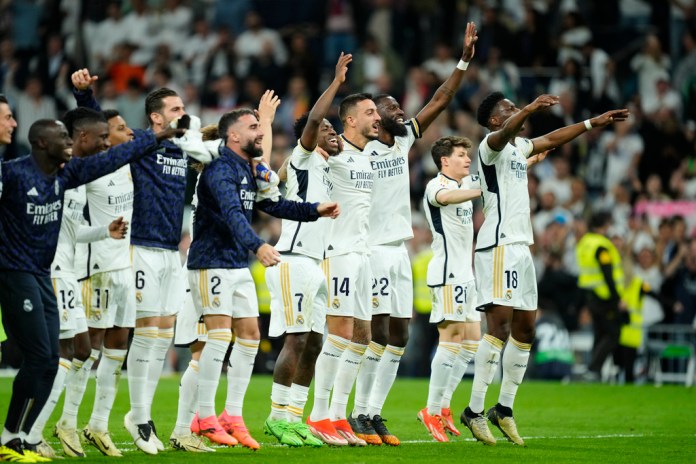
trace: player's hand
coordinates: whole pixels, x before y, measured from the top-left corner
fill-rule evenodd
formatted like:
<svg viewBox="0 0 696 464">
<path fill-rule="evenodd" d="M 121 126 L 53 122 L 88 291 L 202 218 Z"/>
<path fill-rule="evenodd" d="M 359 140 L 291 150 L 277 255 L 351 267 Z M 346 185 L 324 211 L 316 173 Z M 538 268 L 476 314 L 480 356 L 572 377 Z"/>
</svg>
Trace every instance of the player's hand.
<svg viewBox="0 0 696 464">
<path fill-rule="evenodd" d="M 272 123 L 274 119 L 276 111 L 281 102 L 279 96 L 275 94 L 273 90 L 266 90 L 260 99 L 259 106 L 257 111 L 259 121 L 263 120 Z"/>
<path fill-rule="evenodd" d="M 114 239 L 125 239 L 128 229 L 128 222 L 124 221 L 123 217 L 119 217 L 110 223 L 108 228 L 110 237 Z"/>
<path fill-rule="evenodd" d="M 593 127 L 603 127 L 618 121 L 624 121 L 628 118 L 629 114 L 629 109 L 620 109 L 618 110 L 612 110 L 594 118 L 591 118 L 590 121 Z"/>
<path fill-rule="evenodd" d="M 346 76 L 348 69 L 348 64 L 352 62 L 352 54 L 345 54 L 342 51 L 336 66 L 335 76 L 334 80 L 342 84 L 346 81 Z"/>
<path fill-rule="evenodd" d="M 334 219 L 340 215 L 340 208 L 337 202 L 326 202 L 321 204 L 317 207 L 317 211 L 321 217 L 329 217 Z"/>
<path fill-rule="evenodd" d="M 71 76 L 71 80 L 74 87 L 78 90 L 82 91 L 86 90 L 91 87 L 92 83 L 98 80 L 98 76 L 91 76 L 89 70 L 86 68 L 84 68 L 74 72 Z"/>
<path fill-rule="evenodd" d="M 324 149 L 317 145 L 314 150 L 316 152 L 326 160 L 328 160 L 328 159 L 330 155 Z"/>
<path fill-rule="evenodd" d="M 543 94 L 538 97 L 531 103 L 524 108 L 529 112 L 534 112 L 551 107 L 559 103 L 559 97 L 557 96 L 547 94 Z"/>
<path fill-rule="evenodd" d="M 464 36 L 464 44 L 463 49 L 462 60 L 468 62 L 474 57 L 475 51 L 475 44 L 478 39 L 476 27 L 474 22 L 468 22 L 466 28 Z"/>
<path fill-rule="evenodd" d="M 173 128 L 169 127 L 155 134 L 157 141 L 160 142 L 165 139 L 175 138 L 182 137 L 186 133 L 186 129 L 180 128 Z"/>
<path fill-rule="evenodd" d="M 256 256 L 260 263 L 265 267 L 270 267 L 280 263 L 281 261 L 279 252 L 272 246 L 265 243 L 256 251 Z"/>
</svg>

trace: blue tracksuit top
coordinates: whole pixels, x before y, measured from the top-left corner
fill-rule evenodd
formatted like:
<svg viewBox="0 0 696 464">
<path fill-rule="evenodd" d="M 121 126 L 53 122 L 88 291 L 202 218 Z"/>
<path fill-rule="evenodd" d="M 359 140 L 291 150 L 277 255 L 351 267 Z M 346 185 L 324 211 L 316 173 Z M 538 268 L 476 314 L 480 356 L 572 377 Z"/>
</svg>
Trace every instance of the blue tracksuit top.
<svg viewBox="0 0 696 464">
<path fill-rule="evenodd" d="M 130 168 L 134 187 L 133 214 L 130 226 L 132 245 L 173 250 L 177 250 L 181 237 L 187 180 L 187 169 L 188 157 L 179 147 L 169 140 L 163 140 L 157 147 L 157 155 L 153 157 L 148 156 L 131 163 Z M 90 89 L 83 91 L 73 89 L 73 93 L 79 106 L 88 107 L 102 112 L 100 105 L 96 102 Z"/>
<path fill-rule="evenodd" d="M 269 200 L 255 202 L 257 187 L 251 165 L 237 154 L 223 145 L 220 149 L 220 157 L 212 161 L 201 173 L 197 189 L 198 203 L 195 213 L 193 231 L 193 239 L 189 251 L 187 265 L 188 269 L 243 268 L 249 267 L 249 252 L 255 253 L 264 243 L 251 227 L 252 214 L 255 207 L 276 217 L 305 222 L 317 220 L 319 216 L 317 211 L 318 203 L 306 203 L 289 201 L 282 198 L 276 202 Z"/>
<path fill-rule="evenodd" d="M 90 182 L 114 171 L 118 168 L 150 153 L 156 148 L 157 142 L 153 133 L 136 129 L 134 140 L 93 156 L 81 158 L 74 157 L 52 176 L 47 175 L 40 170 L 32 154 L 0 164 L 0 269 L 27 272 L 42 276 L 50 276 L 50 265 L 55 255 L 63 210 L 64 191 Z"/>
</svg>

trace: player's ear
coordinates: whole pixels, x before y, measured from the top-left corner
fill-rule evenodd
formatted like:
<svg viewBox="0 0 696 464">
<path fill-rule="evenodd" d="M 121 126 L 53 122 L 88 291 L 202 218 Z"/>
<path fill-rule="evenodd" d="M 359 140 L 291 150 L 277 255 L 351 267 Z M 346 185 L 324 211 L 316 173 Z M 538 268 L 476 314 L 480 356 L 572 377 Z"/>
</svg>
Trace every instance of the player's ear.
<svg viewBox="0 0 696 464">
<path fill-rule="evenodd" d="M 150 113 L 150 120 L 154 123 L 161 125 L 163 122 L 163 116 L 159 113 L 155 112 L 151 112 L 153 113 Z"/>
</svg>

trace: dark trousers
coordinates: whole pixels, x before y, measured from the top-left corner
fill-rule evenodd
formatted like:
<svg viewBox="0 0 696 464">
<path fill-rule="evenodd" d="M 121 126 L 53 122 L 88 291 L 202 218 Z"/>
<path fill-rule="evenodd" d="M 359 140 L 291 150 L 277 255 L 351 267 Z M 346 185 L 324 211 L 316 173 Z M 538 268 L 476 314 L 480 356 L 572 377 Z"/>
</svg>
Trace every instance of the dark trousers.
<svg viewBox="0 0 696 464">
<path fill-rule="evenodd" d="M 622 321 L 619 313 L 618 302 L 602 300 L 593 295 L 588 300 L 588 305 L 592 314 L 594 339 L 592 357 L 588 367 L 590 371 L 599 373 L 606 359 L 615 351 L 618 346 Z"/>
<path fill-rule="evenodd" d="M 58 368 L 59 352 L 59 335 L 60 325 L 56 299 L 50 278 L 23 272 L 0 270 L 0 303 L 5 331 L 22 352 L 23 361 L 13 383 L 12 395 L 4 427 L 12 433 L 24 432 L 28 433 L 48 398 Z"/>
<path fill-rule="evenodd" d="M 634 383 L 635 379 L 634 370 L 635 363 L 637 356 L 637 350 L 636 348 L 619 345 L 616 350 L 614 356 L 614 361 L 624 374 L 626 383 Z"/>
</svg>

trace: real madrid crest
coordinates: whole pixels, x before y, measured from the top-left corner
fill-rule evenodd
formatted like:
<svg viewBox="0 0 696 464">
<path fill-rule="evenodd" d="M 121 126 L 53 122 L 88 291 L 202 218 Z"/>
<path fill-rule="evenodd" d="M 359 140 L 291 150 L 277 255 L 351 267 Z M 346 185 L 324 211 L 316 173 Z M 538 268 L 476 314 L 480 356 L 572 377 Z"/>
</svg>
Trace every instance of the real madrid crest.
<svg viewBox="0 0 696 464">
<path fill-rule="evenodd" d="M 212 302 L 212 306 L 216 308 L 220 307 L 220 301 L 218 296 L 214 297 Z"/>
<path fill-rule="evenodd" d="M 138 303 L 142 303 L 142 293 L 140 292 L 136 292 L 135 296 L 136 300 Z"/>
<path fill-rule="evenodd" d="M 512 298 L 512 290 L 508 289 L 506 292 L 506 298 L 507 300 L 511 300 Z"/>
<path fill-rule="evenodd" d="M 298 315 L 296 319 L 296 324 L 299 325 L 303 325 L 304 323 L 304 319 L 302 315 Z"/>
<path fill-rule="evenodd" d="M 377 308 L 379 307 L 379 299 L 377 297 L 373 297 L 372 302 L 372 307 L 376 309 Z"/>
<path fill-rule="evenodd" d="M 335 309 L 339 309 L 340 307 L 340 300 L 337 298 L 335 298 L 332 303 L 332 307 Z"/>
<path fill-rule="evenodd" d="M 459 305 L 457 308 L 457 313 L 458 315 L 462 315 L 463 313 L 463 309 L 462 305 Z"/>
</svg>

